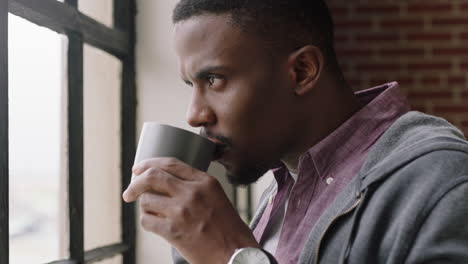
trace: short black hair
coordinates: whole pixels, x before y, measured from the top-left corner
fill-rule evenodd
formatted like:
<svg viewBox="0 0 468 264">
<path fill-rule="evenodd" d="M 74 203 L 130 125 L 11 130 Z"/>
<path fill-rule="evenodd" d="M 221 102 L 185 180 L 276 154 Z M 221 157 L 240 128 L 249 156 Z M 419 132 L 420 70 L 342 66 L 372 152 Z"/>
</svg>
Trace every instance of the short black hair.
<svg viewBox="0 0 468 264">
<path fill-rule="evenodd" d="M 319 47 L 329 63 L 335 63 L 336 59 L 333 42 L 334 36 L 333 22 L 330 11 L 324 0 L 180 0 L 174 9 L 172 18 L 174 24 L 200 15 L 213 14 L 218 15 L 227 14 L 231 15 L 231 19 L 234 24 L 239 26 L 244 31 L 250 31 L 254 30 L 269 43 L 292 49 L 299 48 L 305 45 L 313 45 Z"/>
</svg>

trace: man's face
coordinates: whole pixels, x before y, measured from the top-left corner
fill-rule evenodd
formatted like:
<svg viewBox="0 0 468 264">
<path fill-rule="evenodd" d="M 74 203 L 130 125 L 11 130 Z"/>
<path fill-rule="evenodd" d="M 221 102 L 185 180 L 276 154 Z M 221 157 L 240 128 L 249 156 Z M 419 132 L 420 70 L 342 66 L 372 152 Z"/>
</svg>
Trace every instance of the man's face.
<svg viewBox="0 0 468 264">
<path fill-rule="evenodd" d="M 246 184 L 254 182 L 282 158 L 291 142 L 293 133 L 292 118 L 290 109 L 295 101 L 294 84 L 288 73 L 286 57 L 271 55 L 260 38 L 251 33 L 247 33 L 231 23 L 228 15 L 205 15 L 191 18 L 177 24 L 175 30 L 175 39 L 176 51 L 179 57 L 181 78 L 192 88 L 191 102 L 187 112 L 187 121 L 191 126 L 202 127 L 202 133 L 222 147 L 222 156 L 217 160 L 227 168 L 229 180 L 233 183 Z"/>
</svg>

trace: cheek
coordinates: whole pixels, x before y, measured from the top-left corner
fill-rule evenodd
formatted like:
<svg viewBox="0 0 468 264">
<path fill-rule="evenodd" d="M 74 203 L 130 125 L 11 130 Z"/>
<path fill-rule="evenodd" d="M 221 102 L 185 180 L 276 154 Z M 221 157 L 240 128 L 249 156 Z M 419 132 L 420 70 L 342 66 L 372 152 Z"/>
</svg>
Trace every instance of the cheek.
<svg viewBox="0 0 468 264">
<path fill-rule="evenodd" d="M 261 87 L 259 83 L 257 86 L 252 86 L 244 85 L 235 90 L 234 89 L 217 99 L 216 102 L 219 106 L 217 111 L 219 124 L 223 132 L 228 136 L 232 138 L 235 143 L 246 146 L 253 144 L 263 144 L 263 141 L 271 141 L 274 134 L 272 130 L 277 129 L 278 122 L 282 122 L 278 119 L 282 110 L 281 101 L 281 96 L 269 89 L 271 87 Z M 261 83 L 265 86 L 267 84 Z"/>
<path fill-rule="evenodd" d="M 256 87 L 250 87 L 246 85 L 238 84 L 227 91 L 214 100 L 218 106 L 219 120 L 221 126 L 226 126 L 225 128 L 227 133 L 239 133 L 247 127 L 251 127 L 258 111 L 257 106 L 257 102 L 262 98 L 253 92 Z"/>
</svg>

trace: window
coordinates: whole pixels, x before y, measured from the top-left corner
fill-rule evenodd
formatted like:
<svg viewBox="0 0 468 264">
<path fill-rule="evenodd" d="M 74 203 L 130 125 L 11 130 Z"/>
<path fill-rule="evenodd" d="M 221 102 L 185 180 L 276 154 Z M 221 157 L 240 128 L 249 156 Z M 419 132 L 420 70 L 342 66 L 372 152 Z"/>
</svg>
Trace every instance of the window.
<svg viewBox="0 0 468 264">
<path fill-rule="evenodd" d="M 0 263 L 41 263 L 53 261 L 57 263 L 88 263 L 107 260 L 111 263 L 135 264 L 135 218 L 134 205 L 114 201 L 109 207 L 121 209 L 108 212 L 120 230 L 107 229 L 102 232 L 110 232 L 118 236 L 107 240 L 91 239 L 89 235 L 97 230 L 89 224 L 91 217 L 101 218 L 93 210 L 94 202 L 85 200 L 86 194 L 97 191 L 86 187 L 85 181 L 94 181 L 91 175 L 102 174 L 119 176 L 119 184 L 105 189 L 113 195 L 119 195 L 129 183 L 135 148 L 135 120 L 134 27 L 135 1 L 107 0 L 100 4 L 112 7 L 113 21 L 104 20 L 87 7 L 76 0 L 0 0 Z M 21 240 L 22 231 L 42 225 L 46 228 L 47 237 L 37 233 L 35 239 L 24 239 L 37 250 L 44 259 L 11 259 L 12 250 Z M 101 63 L 106 66 L 106 73 L 103 77 L 105 88 L 96 90 L 100 83 L 93 83 L 92 71 L 87 75 L 87 67 Z M 112 149 L 94 149 L 93 140 L 100 142 L 105 141 Z M 93 168 L 94 160 L 104 158 L 105 168 Z M 31 67 L 37 75 L 21 76 L 21 71 L 27 72 L 25 67 Z M 103 122 L 92 113 L 93 109 L 107 113 L 101 117 Z M 30 63 L 21 65 L 21 59 L 34 56 Z M 46 204 L 41 203 L 35 195 L 45 195 Z M 65 73 L 65 89 L 62 89 L 61 76 Z M 15 32 L 9 32 L 9 23 L 14 24 Z M 106 97 L 106 101 L 94 101 L 98 96 Z M 27 127 L 35 127 L 34 133 L 27 133 Z M 99 62 L 86 62 L 85 57 Z M 62 217 L 58 211 L 64 211 Z M 20 237 L 12 241 L 13 236 Z M 109 153 L 114 156 L 104 157 Z M 51 238 L 50 243 L 44 241 Z"/>
<path fill-rule="evenodd" d="M 63 122 L 61 121 L 62 69 L 62 36 L 46 28 L 38 26 L 14 15 L 9 14 L 9 148 L 10 235 L 10 260 L 14 263 L 44 263 L 61 257 L 63 253 L 59 252 L 60 238 L 60 212 L 64 212 L 67 207 L 61 205 L 60 201 L 61 177 L 62 157 L 65 152 L 61 139 Z"/>
</svg>

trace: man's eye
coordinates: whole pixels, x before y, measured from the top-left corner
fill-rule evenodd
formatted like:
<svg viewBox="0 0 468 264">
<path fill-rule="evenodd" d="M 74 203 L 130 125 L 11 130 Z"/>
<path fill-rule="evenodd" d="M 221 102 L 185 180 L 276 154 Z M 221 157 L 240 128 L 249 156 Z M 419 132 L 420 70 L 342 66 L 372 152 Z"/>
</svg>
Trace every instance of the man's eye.
<svg viewBox="0 0 468 264">
<path fill-rule="evenodd" d="M 209 86 L 212 87 L 217 87 L 223 85 L 224 78 L 223 80 L 223 78 L 219 76 L 214 76 L 214 75 L 212 76 L 207 76 L 206 80 L 207 80 Z"/>
<path fill-rule="evenodd" d="M 217 79 L 215 76 L 209 76 L 208 75 L 207 80 L 210 86 L 213 86 L 215 83 Z"/>
</svg>

